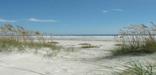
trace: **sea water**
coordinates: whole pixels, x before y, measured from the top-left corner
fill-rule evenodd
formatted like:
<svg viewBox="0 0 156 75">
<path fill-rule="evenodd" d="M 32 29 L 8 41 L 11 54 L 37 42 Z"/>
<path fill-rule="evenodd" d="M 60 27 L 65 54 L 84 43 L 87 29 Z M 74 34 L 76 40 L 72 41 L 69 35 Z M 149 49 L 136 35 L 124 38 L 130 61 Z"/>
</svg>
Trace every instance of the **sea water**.
<svg viewBox="0 0 156 75">
<path fill-rule="evenodd" d="M 115 39 L 115 36 L 51 36 L 52 39 L 59 40 L 93 40 L 100 41 L 113 40 Z"/>
</svg>

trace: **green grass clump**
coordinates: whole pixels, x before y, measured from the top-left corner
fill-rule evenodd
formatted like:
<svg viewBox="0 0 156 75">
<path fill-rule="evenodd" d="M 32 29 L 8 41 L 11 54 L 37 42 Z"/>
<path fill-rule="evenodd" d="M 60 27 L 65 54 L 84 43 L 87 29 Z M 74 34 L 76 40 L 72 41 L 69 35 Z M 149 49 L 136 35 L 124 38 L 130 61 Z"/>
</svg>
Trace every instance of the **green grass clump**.
<svg viewBox="0 0 156 75">
<path fill-rule="evenodd" d="M 11 49 L 15 48 L 15 47 L 19 49 L 20 49 L 24 50 L 23 49 L 22 43 L 17 41 L 13 39 L 4 38 L 0 38 L 0 49 L 1 53 L 3 51 L 13 51 Z"/>
<path fill-rule="evenodd" d="M 0 38 L 0 49 L 1 53 L 3 51 L 9 52 L 10 51 L 14 51 L 15 49 L 15 48 L 19 51 L 23 51 L 27 48 L 37 49 L 44 48 L 49 48 L 53 50 L 58 50 L 62 47 L 57 46 L 54 44 L 45 43 L 35 42 L 34 43 L 30 42 L 24 42 L 13 39 L 5 38 Z"/>
<path fill-rule="evenodd" d="M 155 69 L 156 70 L 154 66 L 150 64 L 146 65 L 141 63 L 130 63 L 130 65 L 128 66 L 124 66 L 128 69 L 123 70 L 120 74 L 119 72 L 119 75 L 156 75 Z"/>
<path fill-rule="evenodd" d="M 156 41 L 153 34 L 154 34 L 152 30 L 153 29 L 151 29 L 144 25 L 132 25 L 128 27 L 121 31 L 121 40 L 119 40 L 123 43 L 117 48 L 118 49 L 112 50 L 112 54 L 115 55 L 120 55 L 133 54 L 137 54 L 135 55 L 142 54 L 152 53 L 156 52 Z"/>
<path fill-rule="evenodd" d="M 148 44 L 140 46 L 138 46 L 134 47 L 129 45 L 122 46 L 114 50 L 112 50 L 112 54 L 115 55 L 125 55 L 130 54 L 134 55 L 145 54 L 150 54 L 156 52 L 156 43 L 154 43 L 150 45 Z"/>
<path fill-rule="evenodd" d="M 97 46 L 89 45 L 84 45 L 86 46 L 81 46 L 81 48 L 97 48 Z"/>
</svg>

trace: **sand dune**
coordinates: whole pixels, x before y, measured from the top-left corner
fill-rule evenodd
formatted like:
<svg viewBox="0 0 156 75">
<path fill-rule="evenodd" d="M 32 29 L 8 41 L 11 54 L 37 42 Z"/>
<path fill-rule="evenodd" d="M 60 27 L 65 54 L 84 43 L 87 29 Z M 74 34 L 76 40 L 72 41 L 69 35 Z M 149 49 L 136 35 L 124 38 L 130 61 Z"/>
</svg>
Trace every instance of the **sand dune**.
<svg viewBox="0 0 156 75">
<path fill-rule="evenodd" d="M 124 65 L 127 65 L 128 62 L 136 60 L 138 61 L 155 63 L 155 61 L 154 61 L 156 58 L 154 55 L 156 54 L 140 56 L 131 56 L 117 57 L 113 58 L 108 56 L 112 53 L 110 53 L 110 50 L 116 47 L 115 44 L 119 42 L 111 41 L 87 41 L 69 40 L 54 40 L 56 41 L 60 44 L 57 45 L 61 45 L 65 48 L 59 52 L 57 56 L 49 57 L 45 57 L 41 54 L 35 54 L 30 52 L 20 53 L 1 53 L 0 56 L 0 74 L 5 75 L 112 75 L 117 71 L 122 71 L 120 70 L 124 69 Z M 80 43 L 89 43 L 93 45 L 97 45 L 99 47 L 95 48 L 80 48 Z"/>
</svg>

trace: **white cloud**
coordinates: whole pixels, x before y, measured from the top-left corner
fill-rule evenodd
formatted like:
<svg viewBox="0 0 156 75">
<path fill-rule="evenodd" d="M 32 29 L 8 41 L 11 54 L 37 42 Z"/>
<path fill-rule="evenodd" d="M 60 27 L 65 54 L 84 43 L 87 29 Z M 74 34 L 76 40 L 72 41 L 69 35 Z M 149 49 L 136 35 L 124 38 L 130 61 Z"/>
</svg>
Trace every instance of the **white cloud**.
<svg viewBox="0 0 156 75">
<path fill-rule="evenodd" d="M 121 12 L 125 10 L 122 9 L 112 9 L 112 11 Z"/>
<path fill-rule="evenodd" d="M 0 18 L 0 22 L 17 22 L 14 20 L 9 20 Z"/>
<path fill-rule="evenodd" d="M 110 11 L 106 10 L 102 10 L 103 13 L 108 13 Z"/>
<path fill-rule="evenodd" d="M 58 22 L 56 20 L 50 19 L 42 19 L 32 18 L 27 19 L 32 22 Z"/>
<path fill-rule="evenodd" d="M 121 9 L 112 9 L 108 10 L 102 10 L 103 13 L 107 13 L 110 12 L 108 13 L 115 12 L 123 12 L 125 10 Z"/>
</svg>

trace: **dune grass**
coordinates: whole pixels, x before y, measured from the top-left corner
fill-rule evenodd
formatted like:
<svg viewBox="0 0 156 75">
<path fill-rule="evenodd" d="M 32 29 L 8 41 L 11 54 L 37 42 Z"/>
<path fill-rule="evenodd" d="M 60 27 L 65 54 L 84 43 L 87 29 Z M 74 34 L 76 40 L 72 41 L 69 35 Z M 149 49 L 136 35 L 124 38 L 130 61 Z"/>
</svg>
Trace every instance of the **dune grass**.
<svg viewBox="0 0 156 75">
<path fill-rule="evenodd" d="M 153 34 L 155 34 L 156 33 L 154 29 L 150 29 L 155 27 L 151 27 L 151 28 L 146 26 L 142 24 L 143 25 L 132 25 L 125 28 L 124 27 L 124 31 L 123 29 L 120 34 L 121 38 L 121 40 L 119 40 L 123 43 L 117 48 L 118 49 L 112 50 L 112 54 L 115 55 L 120 55 L 133 54 L 137 54 L 135 55 L 141 54 L 152 53 L 156 52 L 156 42 L 155 38 Z"/>
<path fill-rule="evenodd" d="M 51 49 L 52 50 L 58 50 L 62 47 L 55 45 L 58 43 L 53 41 L 54 40 L 48 40 L 52 43 L 50 43 L 45 40 L 47 38 L 44 38 L 43 34 L 41 32 L 31 31 L 27 30 L 20 26 L 18 26 L 16 27 L 10 24 L 5 24 L 1 26 L 0 29 L 0 51 L 2 52 L 6 51 L 7 52 L 14 51 L 16 49 L 19 51 L 23 51 L 28 48 L 34 49 L 47 48 Z M 35 36 L 34 40 L 33 38 L 32 40 L 32 36 L 34 37 Z M 33 41 L 36 40 L 38 41 Z"/>
<path fill-rule="evenodd" d="M 82 43 L 78 45 L 81 45 L 81 48 L 97 48 L 97 46 L 87 43 Z"/>
<path fill-rule="evenodd" d="M 138 63 L 132 62 L 134 63 L 130 63 L 128 66 L 124 66 L 127 68 L 120 73 L 118 74 L 121 75 L 156 75 L 156 71 L 155 66 L 154 66 L 150 64 L 146 64 L 140 63 L 136 62 Z"/>
</svg>

